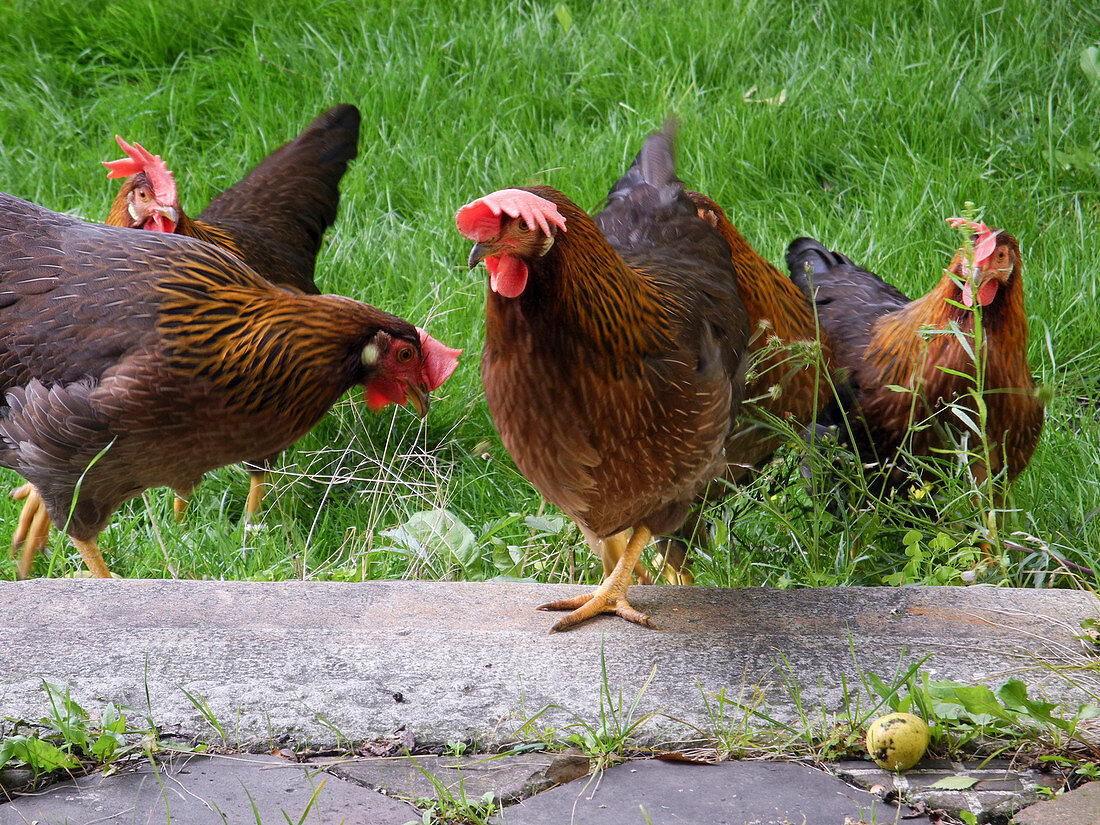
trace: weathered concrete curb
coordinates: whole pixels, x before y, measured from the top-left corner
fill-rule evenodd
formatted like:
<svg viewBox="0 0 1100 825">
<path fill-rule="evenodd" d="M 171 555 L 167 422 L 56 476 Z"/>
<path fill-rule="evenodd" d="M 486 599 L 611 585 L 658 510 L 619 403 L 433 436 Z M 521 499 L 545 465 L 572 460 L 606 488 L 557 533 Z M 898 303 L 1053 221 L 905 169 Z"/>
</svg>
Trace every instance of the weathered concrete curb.
<svg viewBox="0 0 1100 825">
<path fill-rule="evenodd" d="M 159 725 L 217 738 L 184 688 L 216 716 L 233 745 L 277 738 L 324 744 L 381 737 L 405 724 L 421 743 L 474 738 L 484 743 L 517 738 L 522 722 L 550 705 L 536 725 L 565 726 L 580 718 L 595 723 L 600 709 L 603 657 L 612 694 L 629 707 L 653 673 L 636 715 L 661 710 L 705 731 L 714 730 L 702 696 L 763 689 L 771 716 L 791 722 L 797 715 L 780 677 L 798 676 L 804 708 L 839 709 L 843 682 L 857 690 L 860 670 L 888 678 L 904 665 L 931 654 L 924 667 L 936 677 L 998 685 L 1013 676 L 1073 707 L 1088 699 L 1046 666 L 1093 662 L 1077 638 L 1082 620 L 1100 615 L 1097 598 L 1082 592 L 966 588 L 840 588 L 799 590 L 635 587 L 631 600 L 662 626 L 652 632 L 607 616 L 566 634 L 547 635 L 553 616 L 532 609 L 543 602 L 582 591 L 578 587 L 493 583 L 372 582 L 368 583 L 35 580 L 0 583 L 0 716 L 37 720 L 49 710 L 42 680 L 69 687 L 75 699 L 92 710 L 109 700 L 148 712 Z M 690 727 L 660 717 L 639 731 L 643 738 L 689 739 Z"/>
</svg>

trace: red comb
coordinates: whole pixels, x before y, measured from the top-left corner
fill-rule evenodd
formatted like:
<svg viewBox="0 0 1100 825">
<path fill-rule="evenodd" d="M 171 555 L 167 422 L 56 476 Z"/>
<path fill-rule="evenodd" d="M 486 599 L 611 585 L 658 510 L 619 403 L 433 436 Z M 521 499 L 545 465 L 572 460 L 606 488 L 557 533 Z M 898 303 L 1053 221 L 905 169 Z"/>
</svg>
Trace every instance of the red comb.
<svg viewBox="0 0 1100 825">
<path fill-rule="evenodd" d="M 992 255 L 996 245 L 996 237 L 1000 230 L 992 229 L 983 223 L 960 217 L 953 217 L 945 220 L 955 229 L 964 228 L 978 235 L 977 241 L 974 248 L 974 266 L 980 265 Z"/>
<path fill-rule="evenodd" d="M 119 160 L 102 163 L 108 168 L 108 178 L 126 178 L 144 170 L 153 188 L 157 202 L 167 205 L 176 204 L 178 197 L 174 177 L 161 157 L 153 155 L 137 143 L 130 145 L 116 134 L 116 140 L 128 157 Z"/>
<path fill-rule="evenodd" d="M 418 327 L 417 330 L 420 336 L 421 346 L 424 357 L 424 366 L 422 374 L 429 391 L 434 391 L 446 381 L 456 369 L 458 357 L 463 350 L 449 348 L 431 336 L 424 330 Z"/>
<path fill-rule="evenodd" d="M 468 239 L 478 242 L 488 240 L 500 232 L 501 213 L 513 218 L 522 217 L 529 226 L 537 226 L 545 235 L 551 236 L 550 223 L 566 231 L 566 220 L 551 201 L 529 192 L 517 189 L 504 189 L 478 199 L 462 207 L 456 215 L 456 223 L 461 234 Z"/>
</svg>

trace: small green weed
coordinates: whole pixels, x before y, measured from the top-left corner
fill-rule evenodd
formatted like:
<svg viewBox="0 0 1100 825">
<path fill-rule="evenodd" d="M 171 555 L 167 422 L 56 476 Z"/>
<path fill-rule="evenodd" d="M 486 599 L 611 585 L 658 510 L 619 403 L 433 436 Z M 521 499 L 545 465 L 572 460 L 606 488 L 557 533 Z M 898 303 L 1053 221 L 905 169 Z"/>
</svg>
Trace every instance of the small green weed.
<svg viewBox="0 0 1100 825">
<path fill-rule="evenodd" d="M 37 777 L 57 771 L 79 774 L 100 766 L 108 776 L 117 765 L 133 757 L 146 755 L 155 748 L 156 732 L 149 728 L 133 729 L 127 727 L 128 718 L 125 712 L 111 702 L 103 706 L 97 718 L 72 698 L 68 688 L 42 682 L 50 704 L 50 714 L 33 723 L 10 719 L 14 724 L 13 734 L 0 741 L 0 768 L 7 765 L 28 767 Z"/>
</svg>

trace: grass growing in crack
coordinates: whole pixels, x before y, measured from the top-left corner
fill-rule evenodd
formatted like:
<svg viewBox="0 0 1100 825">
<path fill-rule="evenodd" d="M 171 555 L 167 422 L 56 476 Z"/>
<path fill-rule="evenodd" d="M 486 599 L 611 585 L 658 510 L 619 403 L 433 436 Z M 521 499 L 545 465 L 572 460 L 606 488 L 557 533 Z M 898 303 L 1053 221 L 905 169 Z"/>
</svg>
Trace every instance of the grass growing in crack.
<svg viewBox="0 0 1100 825">
<path fill-rule="evenodd" d="M 653 666 L 649 675 L 629 705 L 625 705 L 621 688 L 614 692 L 610 684 L 604 653 L 604 644 L 601 640 L 601 677 L 599 714 L 596 719 L 589 720 L 574 712 L 569 712 L 575 721 L 567 725 L 563 731 L 565 742 L 578 748 L 595 762 L 593 769 L 598 771 L 623 759 L 636 746 L 636 735 L 642 727 L 657 715 L 655 711 L 638 715 L 639 706 L 657 671 L 657 665 Z"/>
<path fill-rule="evenodd" d="M 1100 751 L 1093 735 L 1081 735 L 1083 726 L 1093 726 L 1100 717 L 1100 699 L 1095 688 L 1085 693 L 1092 701 L 1071 708 L 1036 697 L 1020 679 L 1010 679 L 998 687 L 932 678 L 925 668 L 930 656 L 901 667 L 888 680 L 858 668 L 859 683 L 853 686 L 842 680 L 842 704 L 836 712 L 823 709 L 811 715 L 802 699 L 803 687 L 790 669 L 780 671 L 780 681 L 798 718 L 788 723 L 770 714 L 761 688 L 742 686 L 739 696 L 731 698 L 724 689 L 709 695 L 700 687 L 709 720 L 709 729 L 698 729 L 697 752 L 711 748 L 715 758 L 802 758 L 824 763 L 863 756 L 865 730 L 873 719 L 888 712 L 910 712 L 922 717 L 929 725 L 932 755 L 984 760 L 1007 755 L 1021 764 L 1040 764 L 1059 771 L 1069 788 L 1093 776 L 1100 768 Z"/>
<path fill-rule="evenodd" d="M 189 751 L 187 747 L 162 741 L 158 729 L 142 714 L 135 714 L 108 701 L 94 714 L 73 699 L 68 688 L 43 681 L 43 686 L 50 708 L 49 715 L 33 722 L 5 717 L 12 731 L 0 741 L 0 768 L 8 766 L 29 768 L 34 774 L 36 783 L 48 774 L 80 775 L 100 768 L 107 777 L 124 765 L 162 750 Z M 135 727 L 131 723 L 135 716 L 144 717 L 146 725 Z"/>
<path fill-rule="evenodd" d="M 413 804 L 422 811 L 420 822 L 410 821 L 404 825 L 487 825 L 500 807 L 493 792 L 489 791 L 485 793 L 477 800 L 468 799 L 465 792 L 465 777 L 460 777 L 456 794 L 447 785 L 426 769 L 414 757 L 410 760 L 420 773 L 428 779 L 435 793 L 435 799 L 419 798 L 413 800 Z"/>
<path fill-rule="evenodd" d="M 218 735 L 221 741 L 221 745 L 225 747 L 229 745 L 229 739 L 225 729 L 203 696 L 197 690 L 193 693 L 179 685 L 181 691 L 201 715 L 207 723 Z"/>
</svg>

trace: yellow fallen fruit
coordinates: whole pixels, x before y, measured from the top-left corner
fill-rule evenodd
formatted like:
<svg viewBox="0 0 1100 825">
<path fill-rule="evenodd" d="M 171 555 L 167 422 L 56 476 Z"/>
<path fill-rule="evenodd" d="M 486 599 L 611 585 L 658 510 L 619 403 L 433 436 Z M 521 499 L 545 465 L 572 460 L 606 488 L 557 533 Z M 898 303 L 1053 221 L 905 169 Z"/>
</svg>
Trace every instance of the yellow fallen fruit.
<svg viewBox="0 0 1100 825">
<path fill-rule="evenodd" d="M 882 768 L 892 771 L 904 771 L 916 765 L 924 755 L 930 740 L 929 728 L 923 719 L 908 713 L 892 713 L 877 719 L 869 726 L 866 737 L 866 747 L 873 760 Z"/>
</svg>

